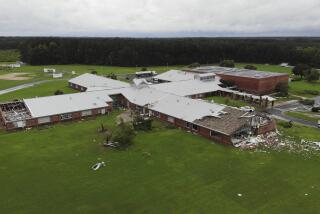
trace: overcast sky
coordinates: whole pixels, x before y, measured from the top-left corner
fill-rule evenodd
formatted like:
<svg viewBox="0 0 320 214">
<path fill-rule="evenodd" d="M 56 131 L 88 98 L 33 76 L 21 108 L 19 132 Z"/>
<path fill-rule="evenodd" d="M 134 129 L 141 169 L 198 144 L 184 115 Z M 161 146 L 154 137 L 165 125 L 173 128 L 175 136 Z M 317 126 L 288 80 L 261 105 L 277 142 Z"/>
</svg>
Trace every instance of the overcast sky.
<svg viewBox="0 0 320 214">
<path fill-rule="evenodd" d="M 153 37 L 200 36 L 320 36 L 320 0 L 0 0 L 0 35 L 5 36 L 120 36 Z"/>
</svg>

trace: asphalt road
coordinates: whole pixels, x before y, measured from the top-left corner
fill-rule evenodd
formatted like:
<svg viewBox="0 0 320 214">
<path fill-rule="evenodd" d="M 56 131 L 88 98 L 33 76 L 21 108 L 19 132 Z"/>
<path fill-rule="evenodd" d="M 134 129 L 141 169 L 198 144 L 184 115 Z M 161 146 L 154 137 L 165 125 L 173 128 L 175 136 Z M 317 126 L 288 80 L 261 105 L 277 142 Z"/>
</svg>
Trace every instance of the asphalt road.
<svg viewBox="0 0 320 214">
<path fill-rule="evenodd" d="M 290 101 L 283 104 L 281 106 L 277 106 L 273 108 L 267 110 L 267 112 L 273 116 L 275 118 L 286 121 L 290 121 L 303 125 L 311 127 L 318 128 L 318 124 L 316 123 L 293 117 L 286 115 L 283 113 L 285 112 L 298 107 L 302 105 L 297 101 Z"/>
</svg>

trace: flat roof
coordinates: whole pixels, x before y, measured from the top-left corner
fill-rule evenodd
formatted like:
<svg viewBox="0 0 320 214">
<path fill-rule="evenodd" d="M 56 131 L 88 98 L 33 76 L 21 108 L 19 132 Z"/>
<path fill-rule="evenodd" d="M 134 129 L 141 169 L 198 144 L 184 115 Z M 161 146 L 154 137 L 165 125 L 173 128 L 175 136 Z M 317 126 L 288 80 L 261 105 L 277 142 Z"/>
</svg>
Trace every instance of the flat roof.
<svg viewBox="0 0 320 214">
<path fill-rule="evenodd" d="M 215 66 L 204 66 L 206 67 L 201 67 L 189 70 L 192 72 L 211 73 L 221 74 L 228 75 L 244 77 L 253 78 L 259 79 L 264 78 L 279 76 L 288 76 L 288 74 L 283 73 L 271 72 L 265 71 L 251 70 L 247 69 L 231 68 Z"/>
<path fill-rule="evenodd" d="M 172 82 L 181 81 L 191 80 L 195 78 L 194 77 L 195 74 L 189 72 L 177 70 L 172 70 L 168 71 L 153 77 L 154 79 L 158 79 L 164 81 Z"/>
<path fill-rule="evenodd" d="M 189 98 L 173 95 L 169 95 L 152 104 L 149 108 L 152 110 L 186 121 L 192 123 L 197 119 L 201 119 L 207 116 L 215 117 L 219 117 L 220 113 L 226 107 L 218 104 L 211 103 L 201 100 L 197 100 Z"/>
<path fill-rule="evenodd" d="M 222 83 L 218 80 L 221 78 L 216 78 L 215 80 L 207 81 L 202 81 L 198 79 L 189 80 L 185 81 L 173 82 L 157 84 L 156 84 L 149 86 L 158 90 L 177 95 L 182 96 L 189 96 L 197 94 L 200 94 L 222 90 L 224 89 L 218 85 Z"/>
<path fill-rule="evenodd" d="M 112 99 L 108 95 L 108 94 L 103 91 L 97 91 L 95 92 L 87 92 L 71 94 L 60 95 L 27 99 L 23 100 L 32 117 L 35 118 L 43 117 L 68 113 L 99 108 L 107 107 L 108 106 L 107 102 L 112 102 Z"/>
<path fill-rule="evenodd" d="M 71 79 L 70 78 L 69 82 L 74 84 L 79 85 L 88 89 L 90 89 L 90 91 L 94 91 L 96 87 L 97 90 L 112 89 L 128 87 L 131 85 L 128 83 L 117 80 L 112 79 L 97 75 L 86 73 Z"/>
</svg>

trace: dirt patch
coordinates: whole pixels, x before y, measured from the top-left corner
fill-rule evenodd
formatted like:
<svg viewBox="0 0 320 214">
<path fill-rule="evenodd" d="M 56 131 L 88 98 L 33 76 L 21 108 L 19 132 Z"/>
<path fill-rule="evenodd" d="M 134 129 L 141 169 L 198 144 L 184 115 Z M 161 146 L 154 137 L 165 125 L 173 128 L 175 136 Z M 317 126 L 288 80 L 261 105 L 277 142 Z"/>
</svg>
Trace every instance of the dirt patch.
<svg viewBox="0 0 320 214">
<path fill-rule="evenodd" d="M 32 77 L 27 77 L 22 75 L 26 75 L 30 73 L 10 73 L 8 74 L 0 75 L 0 80 L 15 80 L 19 81 L 32 79 L 30 78 Z"/>
</svg>

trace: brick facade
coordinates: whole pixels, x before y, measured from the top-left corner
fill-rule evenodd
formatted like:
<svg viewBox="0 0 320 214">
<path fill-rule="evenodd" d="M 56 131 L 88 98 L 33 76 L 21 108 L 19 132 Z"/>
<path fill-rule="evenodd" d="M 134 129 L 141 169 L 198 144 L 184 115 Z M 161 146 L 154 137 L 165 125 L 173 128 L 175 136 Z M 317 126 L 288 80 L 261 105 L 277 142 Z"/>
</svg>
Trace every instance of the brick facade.
<svg viewBox="0 0 320 214">
<path fill-rule="evenodd" d="M 279 76 L 275 76 L 263 78 L 258 78 L 246 77 L 236 76 L 225 74 L 218 74 L 222 79 L 227 80 L 234 81 L 236 86 L 241 90 L 257 95 L 265 95 L 274 92 L 276 85 L 281 82 L 288 82 L 289 78 L 288 74 L 284 74 Z"/>
</svg>

